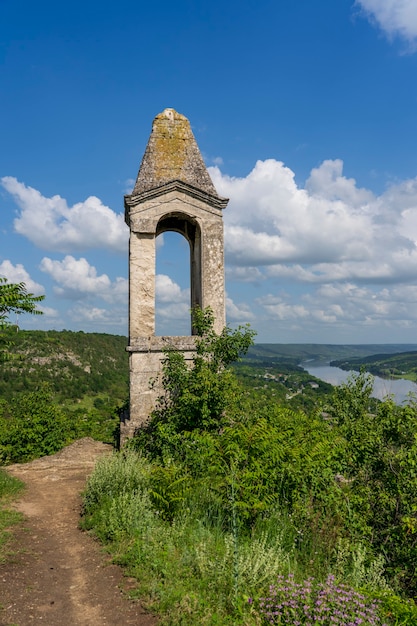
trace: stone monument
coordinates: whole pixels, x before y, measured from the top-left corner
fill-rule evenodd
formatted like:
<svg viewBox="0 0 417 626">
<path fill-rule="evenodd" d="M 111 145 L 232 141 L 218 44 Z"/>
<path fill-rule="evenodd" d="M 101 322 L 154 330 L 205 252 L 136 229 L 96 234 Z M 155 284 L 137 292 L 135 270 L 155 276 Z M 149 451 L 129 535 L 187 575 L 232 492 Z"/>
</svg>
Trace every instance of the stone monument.
<svg viewBox="0 0 417 626">
<path fill-rule="evenodd" d="M 165 349 L 171 347 L 182 351 L 187 359 L 192 359 L 195 344 L 193 336 L 155 336 L 155 280 L 156 236 L 167 231 L 174 231 L 184 236 L 189 243 L 190 253 L 190 279 L 191 293 L 190 310 L 196 306 L 203 308 L 210 306 L 214 314 L 216 332 L 221 332 L 225 324 L 224 255 L 224 244 L 222 210 L 227 206 L 228 200 L 218 195 L 208 173 L 187 118 L 168 107 L 154 119 L 151 134 L 132 193 L 125 196 L 125 219 L 130 229 L 129 256 L 129 334 L 130 412 L 121 419 L 121 444 L 147 421 L 162 390 L 156 384 L 151 388 L 150 381 L 157 379 L 160 372 Z"/>
</svg>

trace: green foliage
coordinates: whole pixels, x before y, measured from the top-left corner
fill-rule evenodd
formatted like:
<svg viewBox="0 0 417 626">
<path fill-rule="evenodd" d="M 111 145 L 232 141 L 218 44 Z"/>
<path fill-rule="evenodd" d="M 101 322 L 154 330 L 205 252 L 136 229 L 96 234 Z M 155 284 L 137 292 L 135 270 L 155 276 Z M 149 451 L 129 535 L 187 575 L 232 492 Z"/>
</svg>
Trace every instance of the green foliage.
<svg viewBox="0 0 417 626">
<path fill-rule="evenodd" d="M 334 478 L 339 443 L 331 435 L 329 427 L 323 420 L 277 407 L 271 408 L 269 416 L 255 415 L 224 427 L 220 432 L 192 431 L 183 434 L 180 461 L 184 470 L 195 479 L 208 482 L 214 500 L 221 503 L 224 517 L 231 524 L 232 513 L 237 514 L 240 527 L 250 528 L 259 517 L 277 506 L 288 508 L 296 515 L 299 523 L 305 523 L 304 511 L 309 508 L 321 512 L 325 516 L 332 510 L 343 511 L 344 497 Z"/>
<path fill-rule="evenodd" d="M 114 453 L 111 455 L 100 457 L 96 464 L 94 472 L 87 480 L 86 489 L 84 496 L 84 513 L 88 515 L 98 507 L 105 500 L 113 497 L 123 492 L 134 492 L 141 490 L 149 485 L 150 465 L 142 456 L 129 449 L 125 449 L 122 453 Z"/>
<path fill-rule="evenodd" d="M 398 406 L 389 400 L 370 407 L 371 376 L 362 372 L 335 390 L 330 410 L 346 441 L 345 453 L 342 459 L 342 470 L 347 483 L 346 494 L 355 517 L 358 531 L 371 542 L 373 549 L 386 555 L 387 569 L 394 583 L 411 594 L 417 591 L 417 574 L 415 568 L 417 557 L 417 427 L 416 405 Z"/>
<path fill-rule="evenodd" d="M 11 499 L 15 497 L 23 488 L 23 483 L 17 479 L 11 476 L 5 471 L 0 468 L 0 563 L 2 563 L 5 559 L 7 547 L 7 543 L 10 537 L 10 527 L 14 524 L 18 523 L 24 517 L 16 511 L 10 510 L 7 505 L 9 504 Z"/>
<path fill-rule="evenodd" d="M 180 510 L 189 491 L 191 486 L 190 477 L 186 472 L 183 467 L 172 463 L 165 465 L 161 465 L 154 463 L 150 474 L 150 480 L 149 491 L 151 499 L 158 513 L 165 519 L 172 521 Z"/>
<path fill-rule="evenodd" d="M 273 396 L 239 383 L 231 366 L 232 360 L 247 349 L 252 337 L 248 328 L 214 334 L 210 312 L 197 312 L 194 325 L 200 333 L 192 366 L 188 367 L 181 354 L 171 350 L 166 354 L 162 380 L 165 392 L 147 426 L 139 431 L 123 453 L 110 458 L 105 473 L 101 467 L 92 477 L 85 496 L 86 525 L 108 544 L 132 575 L 140 576 L 139 591 L 154 609 L 163 614 L 161 624 L 260 624 L 262 618 L 246 600 L 249 595 L 263 596 L 276 577 L 292 574 L 299 585 L 313 575 L 320 589 L 331 575 L 372 599 L 379 595 L 387 624 L 412 623 L 414 606 L 393 593 L 412 595 L 416 590 L 415 574 L 417 522 L 416 406 L 397 407 L 390 402 L 377 403 L 370 397 L 372 380 L 364 371 L 333 392 L 325 410 L 317 406 L 307 413 L 280 405 Z"/>
<path fill-rule="evenodd" d="M 263 596 L 278 575 L 286 576 L 293 571 L 301 582 L 307 574 L 301 548 L 296 544 L 297 531 L 289 515 L 275 509 L 260 517 L 250 533 L 234 534 L 230 528 L 224 528 L 223 519 L 215 512 L 216 506 L 211 506 L 208 493 L 209 481 L 202 482 L 188 477 L 189 488 L 183 499 L 183 505 L 177 509 L 172 520 L 161 514 L 160 501 L 151 497 L 156 485 L 152 480 L 153 465 L 130 449 L 101 460 L 89 480 L 84 498 L 85 508 L 84 528 L 93 528 L 97 536 L 108 545 L 116 560 L 127 568 L 128 574 L 138 578 L 138 594 L 148 607 L 161 614 L 160 624 L 260 625 L 259 615 L 247 601 L 248 597 Z M 354 579 L 359 588 L 367 587 L 370 597 L 381 596 L 384 607 L 389 607 L 390 615 L 411 615 L 412 606 L 396 598 L 387 590 L 381 571 L 380 559 L 371 559 L 363 546 L 351 546 L 346 542 L 340 549 L 334 570 L 337 580 L 350 582 Z M 321 578 L 325 582 L 329 571 L 325 571 Z"/>
<path fill-rule="evenodd" d="M 38 302 L 43 300 L 45 296 L 35 296 L 27 291 L 26 285 L 22 282 L 16 284 L 8 282 L 6 278 L 0 277 L 0 324 L 9 323 L 7 319 L 10 313 L 21 313 L 42 314 L 42 312 L 36 308 Z"/>
<path fill-rule="evenodd" d="M 88 397 L 100 397 L 100 406 L 95 408 L 101 412 L 112 412 L 115 404 L 123 402 L 128 394 L 129 371 L 125 337 L 98 333 L 65 331 L 21 331 L 9 335 L 14 344 L 11 353 L 14 359 L 5 363 L 0 363 L 0 396 L 9 401 L 17 394 L 36 390 L 41 384 L 48 382 L 57 402 L 79 406 L 81 401 Z"/>
<path fill-rule="evenodd" d="M 143 480 L 133 490 L 132 486 L 135 481 L 131 480 L 129 486 L 125 486 L 117 492 L 107 493 L 101 492 L 101 498 L 93 503 L 90 498 L 91 493 L 90 489 L 91 485 L 87 485 L 85 504 L 85 512 L 81 527 L 88 529 L 94 528 L 95 535 L 102 541 L 106 543 L 124 544 L 131 541 L 132 537 L 147 530 L 154 525 L 157 516 L 153 510 L 148 490 L 144 486 L 147 480 Z M 129 475 L 124 470 L 124 476 Z"/>
<path fill-rule="evenodd" d="M 19 480 L 11 476 L 4 470 L 0 468 L 0 501 L 6 501 L 11 497 L 17 495 L 23 487 L 23 483 Z"/>
<path fill-rule="evenodd" d="M 357 358 L 351 358 L 332 361 L 331 364 L 346 370 L 352 370 L 359 371 L 364 368 L 373 375 L 380 376 L 384 378 L 407 378 L 416 382 L 417 376 L 417 351 L 414 350 L 406 352 L 402 351 L 397 354 L 373 354 L 369 356 Z"/>
<path fill-rule="evenodd" d="M 262 361 L 246 357 L 242 362 L 234 364 L 233 368 L 239 381 L 256 401 L 258 405 L 264 404 L 270 406 L 274 403 L 296 410 L 301 410 L 305 412 L 314 411 L 321 399 L 330 394 L 333 388 L 331 385 L 312 376 L 300 366 L 294 364 L 284 357 L 276 358 L 274 362 Z"/>
<path fill-rule="evenodd" d="M 46 382 L 51 396 L 51 402 L 60 413 L 66 415 L 66 430 L 60 440 L 68 442 L 80 437 L 90 436 L 96 439 L 110 443 L 115 443 L 119 422 L 118 407 L 126 398 L 128 391 L 128 358 L 125 349 L 127 338 L 105 334 L 64 331 L 21 331 L 17 333 L 10 331 L 14 345 L 9 351 L 12 358 L 0 364 L 0 431 L 8 425 L 4 421 L 7 416 L 13 416 L 19 406 L 25 404 L 27 393 L 36 393 Z"/>
<path fill-rule="evenodd" d="M 241 411 L 242 391 L 230 367 L 231 363 L 245 353 L 252 343 L 254 332 L 247 326 L 232 330 L 226 326 L 219 336 L 213 330 L 214 315 L 210 309 L 202 310 L 197 308 L 193 312 L 193 323 L 198 335 L 196 339 L 196 353 L 192 360 L 192 365 L 188 366 L 182 353 L 175 350 L 167 350 L 163 364 L 162 381 L 164 392 L 161 397 L 148 425 L 137 433 L 139 446 L 143 445 L 149 453 L 155 456 L 174 454 L 181 446 L 181 438 L 184 433 L 199 429 L 209 432 L 219 431 L 233 420 L 237 419 Z"/>
<path fill-rule="evenodd" d="M 27 291 L 26 285 L 23 282 L 19 283 L 9 283 L 6 278 L 0 276 L 0 361 L 10 359 L 9 351 L 13 344 L 7 333 L 11 326 L 11 322 L 8 318 L 11 313 L 19 314 L 23 313 L 42 314 L 42 311 L 36 308 L 38 303 L 44 299 L 44 296 L 35 296 Z"/>
<path fill-rule="evenodd" d="M 375 592 L 375 597 L 381 601 L 381 612 L 384 616 L 386 621 L 395 626 L 411 626 L 417 623 L 417 604 L 411 599 L 406 600 L 392 593 L 382 592 Z"/>
<path fill-rule="evenodd" d="M 39 456 L 52 454 L 74 439 L 74 435 L 71 423 L 61 409 L 52 403 L 52 395 L 46 386 L 35 392 L 18 397 L 9 405 L 3 404 L 0 419 L 0 461 L 4 464 L 29 461 Z"/>
</svg>

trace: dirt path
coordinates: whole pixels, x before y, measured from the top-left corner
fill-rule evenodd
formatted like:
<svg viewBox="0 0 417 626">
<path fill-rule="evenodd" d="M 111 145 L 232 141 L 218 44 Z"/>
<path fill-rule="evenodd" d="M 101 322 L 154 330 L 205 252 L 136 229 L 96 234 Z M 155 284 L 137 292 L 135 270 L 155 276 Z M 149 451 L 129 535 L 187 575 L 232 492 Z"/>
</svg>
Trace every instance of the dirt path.
<svg viewBox="0 0 417 626">
<path fill-rule="evenodd" d="M 98 456 L 110 452 L 110 447 L 87 438 L 76 442 L 55 455 L 37 460 L 27 464 L 10 466 L 7 470 L 26 484 L 26 490 L 14 506 L 26 516 L 25 522 L 14 533 L 14 537 L 9 547 L 11 556 L 7 563 L 0 566 L 0 626 L 28 626 L 41 623 L 50 626 L 120 626 L 124 625 L 153 626 L 158 622 L 152 616 L 145 614 L 140 605 L 129 600 L 122 590 L 129 588 L 129 579 L 124 578 L 119 568 L 111 563 L 94 540 L 78 528 L 81 501 L 79 495 L 84 486 L 86 477 L 91 471 Z"/>
</svg>

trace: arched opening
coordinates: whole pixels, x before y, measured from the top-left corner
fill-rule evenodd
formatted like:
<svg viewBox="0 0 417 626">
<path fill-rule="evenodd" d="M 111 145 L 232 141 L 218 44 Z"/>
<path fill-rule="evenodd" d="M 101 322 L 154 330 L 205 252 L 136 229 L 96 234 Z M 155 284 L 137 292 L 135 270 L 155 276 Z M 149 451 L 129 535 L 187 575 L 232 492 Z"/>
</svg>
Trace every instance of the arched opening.
<svg viewBox="0 0 417 626">
<path fill-rule="evenodd" d="M 188 336 L 193 334 L 190 310 L 197 305 L 201 305 L 202 300 L 201 287 L 201 243 L 200 229 L 197 223 L 184 214 L 171 214 L 166 216 L 159 222 L 157 227 L 156 276 L 155 327 L 156 335 L 179 336 Z"/>
<path fill-rule="evenodd" d="M 176 232 L 166 231 L 158 236 L 156 242 L 155 306 L 155 332 L 157 336 L 182 336 L 191 334 L 190 311 L 191 304 L 190 287 L 190 246 L 184 236 Z"/>
</svg>

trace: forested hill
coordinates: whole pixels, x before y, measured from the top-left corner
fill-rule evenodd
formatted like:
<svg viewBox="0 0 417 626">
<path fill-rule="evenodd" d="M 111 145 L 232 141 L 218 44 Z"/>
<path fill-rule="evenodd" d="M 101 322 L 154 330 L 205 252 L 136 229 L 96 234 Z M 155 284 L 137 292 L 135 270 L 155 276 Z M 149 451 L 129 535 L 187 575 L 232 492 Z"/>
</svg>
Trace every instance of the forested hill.
<svg viewBox="0 0 417 626">
<path fill-rule="evenodd" d="M 127 337 L 105 334 L 50 330 L 52 331 L 27 331 L 11 332 L 9 337 L 13 344 L 10 351 L 14 357 L 10 360 L 0 364 L 0 397 L 7 401 L 20 392 L 34 391 L 42 383 L 49 383 L 54 394 L 60 401 L 77 400 L 86 395 L 105 395 L 110 397 L 116 402 L 124 400 L 128 394 L 128 355 L 125 349 L 127 344 Z"/>
<path fill-rule="evenodd" d="M 10 350 L 14 358 L 4 363 L 0 363 L 0 398 L 9 401 L 19 393 L 34 391 L 43 383 L 48 382 L 57 402 L 78 402 L 87 396 L 100 397 L 107 405 L 122 403 L 128 397 L 128 382 L 129 378 L 127 344 L 127 337 L 108 334 L 65 331 L 10 331 L 9 340 L 14 344 Z M 242 363 L 250 367 L 273 365 L 279 365 L 281 371 L 287 373 L 303 371 L 297 366 L 302 362 L 311 359 L 333 360 L 338 359 L 350 364 L 353 357 L 361 359 L 378 353 L 386 356 L 417 349 L 416 345 L 395 344 L 377 345 L 278 344 L 254 344 Z"/>
<path fill-rule="evenodd" d="M 397 354 L 375 354 L 371 356 L 363 358 L 345 359 L 331 361 L 331 365 L 338 367 L 345 370 L 354 370 L 359 371 L 363 367 L 369 372 L 380 377 L 391 378 L 407 378 L 414 381 L 417 381 L 417 350 L 405 352 Z"/>
<path fill-rule="evenodd" d="M 287 358 L 299 363 L 311 360 L 323 360 L 328 361 L 337 359 L 342 360 L 357 358 L 362 358 L 378 354 L 390 355 L 413 351 L 417 351 L 417 344 L 264 344 L 260 343 L 253 346 L 249 349 L 248 357 L 252 360 L 260 360 L 264 361 Z"/>
</svg>

